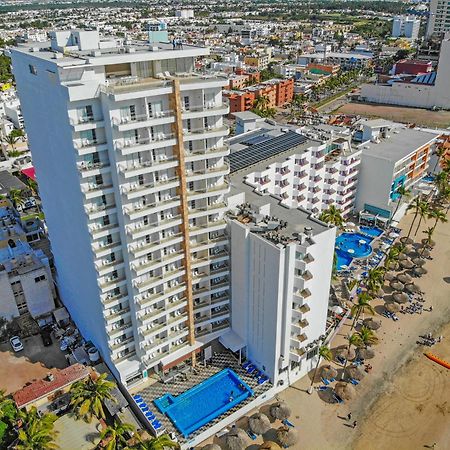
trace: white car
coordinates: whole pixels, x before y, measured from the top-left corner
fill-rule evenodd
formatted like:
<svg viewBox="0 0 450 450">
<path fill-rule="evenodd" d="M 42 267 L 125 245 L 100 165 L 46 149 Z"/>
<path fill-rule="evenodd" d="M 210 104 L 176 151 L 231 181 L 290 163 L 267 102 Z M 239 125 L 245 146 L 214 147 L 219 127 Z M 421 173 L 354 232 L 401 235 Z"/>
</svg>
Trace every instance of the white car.
<svg viewBox="0 0 450 450">
<path fill-rule="evenodd" d="M 24 348 L 22 343 L 19 337 L 18 336 L 14 336 L 10 338 L 10 342 L 12 349 L 13 347 L 14 352 L 18 352 L 23 350 Z"/>
</svg>

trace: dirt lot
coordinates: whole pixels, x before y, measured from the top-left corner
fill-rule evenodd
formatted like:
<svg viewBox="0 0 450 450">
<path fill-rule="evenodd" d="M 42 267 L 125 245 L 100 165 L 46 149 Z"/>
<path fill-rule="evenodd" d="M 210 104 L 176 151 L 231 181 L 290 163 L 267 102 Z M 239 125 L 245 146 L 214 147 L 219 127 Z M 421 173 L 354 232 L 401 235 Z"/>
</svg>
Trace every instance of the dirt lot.
<svg viewBox="0 0 450 450">
<path fill-rule="evenodd" d="M 392 106 L 357 103 L 347 103 L 333 113 L 352 114 L 368 117 L 377 117 L 404 123 L 414 123 L 418 125 L 432 127 L 446 128 L 450 126 L 450 111 L 431 111 L 424 109 Z"/>
<path fill-rule="evenodd" d="M 63 368 L 67 366 L 66 360 L 63 352 L 60 351 L 58 343 L 53 342 L 52 346 L 44 347 L 40 335 L 36 335 L 23 340 L 24 350 L 18 353 L 14 353 L 9 343 L 0 345 L 0 389 L 6 390 L 7 394 L 13 392 L 21 388 L 28 382 L 45 377 L 48 372 L 56 368 Z"/>
</svg>

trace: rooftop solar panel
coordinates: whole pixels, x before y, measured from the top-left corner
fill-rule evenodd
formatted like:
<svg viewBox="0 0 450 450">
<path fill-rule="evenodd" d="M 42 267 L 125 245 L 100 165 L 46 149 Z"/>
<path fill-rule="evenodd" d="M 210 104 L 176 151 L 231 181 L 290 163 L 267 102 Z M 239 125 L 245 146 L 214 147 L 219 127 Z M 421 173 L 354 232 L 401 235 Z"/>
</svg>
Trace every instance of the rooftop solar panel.
<svg viewBox="0 0 450 450">
<path fill-rule="evenodd" d="M 242 144 L 249 145 L 253 145 L 261 143 L 266 141 L 272 139 L 272 137 L 265 135 L 259 135 L 249 139 L 241 142 Z"/>
<path fill-rule="evenodd" d="M 252 145 L 242 150 L 230 154 L 229 158 L 230 166 L 230 174 L 238 171 L 288 150 L 301 144 L 307 141 L 306 137 L 295 132 L 289 131 L 287 133 L 257 144 Z"/>
</svg>

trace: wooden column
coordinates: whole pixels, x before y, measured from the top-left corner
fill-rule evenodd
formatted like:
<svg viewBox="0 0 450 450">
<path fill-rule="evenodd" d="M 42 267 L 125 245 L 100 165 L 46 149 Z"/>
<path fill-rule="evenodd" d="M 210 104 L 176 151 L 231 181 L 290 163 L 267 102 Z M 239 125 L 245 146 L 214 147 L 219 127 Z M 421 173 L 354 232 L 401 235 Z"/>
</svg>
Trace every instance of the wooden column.
<svg viewBox="0 0 450 450">
<path fill-rule="evenodd" d="M 174 154 L 178 160 L 178 165 L 176 169 L 180 185 L 178 189 L 178 194 L 180 198 L 180 213 L 182 218 L 181 229 L 183 236 L 182 244 L 184 253 L 185 281 L 185 294 L 187 301 L 188 327 L 189 328 L 188 341 L 190 345 L 195 345 L 194 307 L 193 303 L 192 286 L 191 254 L 190 249 L 189 225 L 188 208 L 187 187 L 185 161 L 185 154 L 183 138 L 182 110 L 180 92 L 180 84 L 178 79 L 173 79 L 173 91 L 170 97 L 170 104 L 171 108 L 174 112 L 175 120 L 172 125 L 172 129 L 176 139 L 176 143 L 173 148 Z M 192 365 L 195 366 L 196 362 L 196 355 L 194 350 L 191 355 Z"/>
</svg>

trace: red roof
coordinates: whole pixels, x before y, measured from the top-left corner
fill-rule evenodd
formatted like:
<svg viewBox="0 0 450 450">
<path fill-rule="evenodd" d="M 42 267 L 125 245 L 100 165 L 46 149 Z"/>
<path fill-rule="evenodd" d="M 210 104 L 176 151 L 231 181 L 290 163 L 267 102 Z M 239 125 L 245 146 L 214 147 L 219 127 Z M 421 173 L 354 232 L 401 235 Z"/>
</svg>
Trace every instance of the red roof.
<svg viewBox="0 0 450 450">
<path fill-rule="evenodd" d="M 84 366 L 80 364 L 75 364 L 66 368 L 52 373 L 54 378 L 51 382 L 46 378 L 34 382 L 17 391 L 13 394 L 13 398 L 18 408 L 21 408 L 41 398 L 49 395 L 57 390 L 65 387 L 79 380 L 86 378 L 89 374 L 89 370 Z"/>
<path fill-rule="evenodd" d="M 35 170 L 34 166 L 29 168 L 26 168 L 21 170 L 21 174 L 22 173 L 26 176 L 34 181 L 36 181 Z"/>
</svg>

